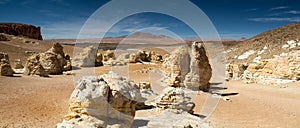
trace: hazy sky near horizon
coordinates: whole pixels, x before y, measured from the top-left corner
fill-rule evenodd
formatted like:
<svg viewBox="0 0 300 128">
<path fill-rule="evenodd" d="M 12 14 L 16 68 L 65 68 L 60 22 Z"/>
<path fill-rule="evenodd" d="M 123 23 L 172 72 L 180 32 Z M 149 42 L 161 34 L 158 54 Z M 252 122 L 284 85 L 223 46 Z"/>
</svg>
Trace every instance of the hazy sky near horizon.
<svg viewBox="0 0 300 128">
<path fill-rule="evenodd" d="M 283 25 L 300 21 L 300 0 L 190 0 L 197 6 L 208 16 L 218 32 L 221 38 L 238 39 L 244 37 L 248 38 L 265 31 L 282 26 Z M 0 22 L 13 22 L 30 24 L 42 27 L 42 34 L 44 39 L 63 38 L 76 38 L 82 26 L 89 17 L 99 8 L 109 2 L 108 0 L 37 0 L 0 0 Z M 179 20 L 169 16 L 157 13 L 140 13 L 128 17 L 122 20 L 113 27 L 110 31 L 106 33 L 106 36 L 120 36 L 129 34 L 143 28 L 152 27 L 159 29 L 165 29 L 173 32 L 182 38 L 187 38 L 196 36 L 195 35 L 190 27 Z M 176 3 L 176 0 L 170 0 L 170 4 Z M 162 30 L 160 34 L 169 35 Z M 187 14 L 195 12 L 184 12 Z M 113 13 L 119 10 L 112 10 Z"/>
</svg>

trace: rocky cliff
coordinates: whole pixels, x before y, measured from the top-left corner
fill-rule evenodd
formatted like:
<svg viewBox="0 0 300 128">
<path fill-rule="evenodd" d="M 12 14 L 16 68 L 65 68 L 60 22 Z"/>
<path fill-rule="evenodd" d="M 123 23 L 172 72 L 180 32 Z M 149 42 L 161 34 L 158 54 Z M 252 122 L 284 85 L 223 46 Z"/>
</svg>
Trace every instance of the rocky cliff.
<svg viewBox="0 0 300 128">
<path fill-rule="evenodd" d="M 42 28 L 31 25 L 15 23 L 0 23 L 0 33 L 4 33 L 17 36 L 24 36 L 30 38 L 41 40 L 43 39 L 41 33 L 41 29 Z"/>
</svg>

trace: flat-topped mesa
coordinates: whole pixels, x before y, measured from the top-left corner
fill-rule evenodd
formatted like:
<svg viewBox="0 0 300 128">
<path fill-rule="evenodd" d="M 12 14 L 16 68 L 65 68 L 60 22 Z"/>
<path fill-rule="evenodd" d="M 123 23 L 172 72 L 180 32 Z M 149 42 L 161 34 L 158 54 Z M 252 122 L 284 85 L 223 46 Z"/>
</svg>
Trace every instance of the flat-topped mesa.
<svg viewBox="0 0 300 128">
<path fill-rule="evenodd" d="M 64 118 L 62 123 L 58 124 L 57 127 L 62 128 L 69 127 L 67 128 L 84 127 L 94 128 L 103 127 L 114 127 L 129 128 L 132 124 L 135 113 L 135 109 L 137 102 L 141 99 L 141 95 L 137 86 L 134 82 L 125 77 L 120 76 L 112 72 L 107 73 L 97 78 L 92 76 L 88 77 L 84 77 L 79 81 L 74 90 L 70 98 L 69 107 L 69 112 Z"/>
<path fill-rule="evenodd" d="M 10 65 L 9 61 L 9 57 L 7 53 L 0 52 L 0 75 L 3 76 L 13 76 L 13 72 L 14 73 Z"/>
<path fill-rule="evenodd" d="M 210 81 L 212 74 L 212 69 L 210 63 L 209 65 L 209 60 L 207 56 L 206 50 L 203 43 L 201 42 L 193 42 L 193 43 L 191 46 L 191 53 L 190 72 L 185 76 L 185 80 L 184 83 L 187 88 L 195 89 L 199 89 L 204 91 L 208 91 L 210 87 L 209 79 Z"/>
<path fill-rule="evenodd" d="M 164 78 L 168 86 L 175 87 L 181 87 L 186 74 L 189 72 L 190 58 L 186 47 L 180 47 L 175 50 L 167 57 L 165 58 L 163 64 L 162 62 L 162 67 L 164 71 L 165 78 Z"/>
<path fill-rule="evenodd" d="M 31 25 L 16 23 L 0 23 L 0 33 L 4 33 L 17 36 L 23 36 L 34 39 L 43 40 L 41 33 L 41 29 L 42 28 Z"/>
</svg>

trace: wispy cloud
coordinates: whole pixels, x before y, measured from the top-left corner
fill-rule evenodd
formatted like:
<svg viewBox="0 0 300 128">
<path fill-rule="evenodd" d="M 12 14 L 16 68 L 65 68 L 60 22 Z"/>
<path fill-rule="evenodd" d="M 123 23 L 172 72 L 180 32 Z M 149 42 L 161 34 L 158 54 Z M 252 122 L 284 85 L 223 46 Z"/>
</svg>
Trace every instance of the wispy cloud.
<svg viewBox="0 0 300 128">
<path fill-rule="evenodd" d="M 278 7 L 270 8 L 269 11 L 279 10 L 284 9 L 290 8 L 287 6 L 280 6 Z"/>
<path fill-rule="evenodd" d="M 247 9 L 244 11 L 248 12 L 257 11 L 259 9 L 255 8 L 249 8 L 251 9 Z"/>
<path fill-rule="evenodd" d="M 289 22 L 296 22 L 300 21 L 300 17 L 291 17 L 289 18 L 251 18 L 247 19 L 250 21 L 263 22 L 284 22 L 282 21 Z"/>
<path fill-rule="evenodd" d="M 271 14 L 268 16 L 278 16 L 286 14 L 294 14 L 295 15 L 300 14 L 300 11 L 294 10 L 289 10 L 291 11 L 287 11 L 276 13 Z"/>
<path fill-rule="evenodd" d="M 292 10 L 288 11 L 287 11 L 284 13 L 291 14 L 300 14 L 300 11 Z"/>
<path fill-rule="evenodd" d="M 5 4 L 11 1 L 12 0 L 1 0 L 0 3 L 1 4 Z"/>
</svg>

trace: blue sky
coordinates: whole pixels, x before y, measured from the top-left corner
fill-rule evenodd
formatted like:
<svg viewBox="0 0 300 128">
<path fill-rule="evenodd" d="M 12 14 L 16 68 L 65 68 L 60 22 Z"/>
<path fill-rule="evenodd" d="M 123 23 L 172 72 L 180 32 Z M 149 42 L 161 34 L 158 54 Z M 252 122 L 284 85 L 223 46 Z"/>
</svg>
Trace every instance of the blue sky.
<svg viewBox="0 0 300 128">
<path fill-rule="evenodd" d="M 215 26 L 221 38 L 239 39 L 243 37 L 248 38 L 265 31 L 287 24 L 300 21 L 300 1 L 292 0 L 192 0 L 193 3 L 203 10 Z M 110 1 L 102 0 L 23 0 L 0 0 L 0 22 L 13 22 L 37 25 L 42 27 L 42 34 L 44 39 L 59 38 L 76 38 L 82 26 L 89 17 L 99 8 Z M 157 29 L 157 34 L 169 34 L 158 30 L 165 29 L 175 33 L 182 38 L 194 37 L 195 35 L 191 28 L 179 20 L 169 16 L 157 13 L 140 13 L 128 17 L 122 20 L 118 23 L 106 33 L 106 36 L 119 36 L 128 34 L 144 28 L 151 27 Z M 176 0 L 170 0 L 170 4 L 176 2 Z M 93 36 L 85 38 L 97 37 L 93 35 Z M 112 10 L 112 12 L 119 11 L 117 10 Z"/>
</svg>

